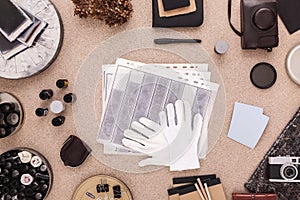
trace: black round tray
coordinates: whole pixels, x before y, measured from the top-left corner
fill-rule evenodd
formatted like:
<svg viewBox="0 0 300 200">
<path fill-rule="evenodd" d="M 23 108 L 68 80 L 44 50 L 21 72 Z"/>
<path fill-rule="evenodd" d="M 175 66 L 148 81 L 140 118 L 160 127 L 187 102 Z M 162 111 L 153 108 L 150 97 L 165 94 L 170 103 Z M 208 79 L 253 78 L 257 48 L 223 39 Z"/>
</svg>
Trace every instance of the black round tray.
<svg viewBox="0 0 300 200">
<path fill-rule="evenodd" d="M 51 167 L 49 163 L 42 154 L 32 149 L 20 147 L 8 151 L 0 155 L 0 199 L 11 200 L 9 199 L 32 200 L 37 199 L 42 200 L 46 198 L 51 189 L 53 179 L 53 175 Z M 33 167 L 30 163 L 22 163 L 18 154 L 23 151 L 26 151 L 32 154 L 32 157 L 37 156 L 41 158 L 42 164 L 38 167 Z M 32 183 L 28 185 L 23 185 L 21 182 L 21 176 L 24 174 L 30 174 L 33 178 Z M 13 177 L 11 173 L 15 170 L 18 171 L 19 175 Z M 42 171 L 40 167 L 44 165 L 46 166 L 46 170 Z M 40 198 L 36 198 L 37 193 L 41 193 Z M 45 176 L 42 179 L 41 176 Z"/>
</svg>

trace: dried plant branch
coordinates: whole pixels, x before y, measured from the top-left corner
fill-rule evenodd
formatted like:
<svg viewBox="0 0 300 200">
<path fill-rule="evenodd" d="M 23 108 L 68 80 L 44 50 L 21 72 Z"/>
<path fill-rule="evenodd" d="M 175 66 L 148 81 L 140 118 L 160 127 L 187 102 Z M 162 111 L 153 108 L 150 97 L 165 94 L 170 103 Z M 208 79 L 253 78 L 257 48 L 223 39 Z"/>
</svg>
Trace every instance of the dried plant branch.
<svg viewBox="0 0 300 200">
<path fill-rule="evenodd" d="M 81 19 L 83 16 L 84 18 L 89 17 L 95 17 L 103 21 L 110 26 L 117 26 L 121 25 L 125 23 L 132 17 L 133 9 L 130 0 L 72 0 L 75 6 L 74 13 L 74 15 L 78 15 Z"/>
</svg>

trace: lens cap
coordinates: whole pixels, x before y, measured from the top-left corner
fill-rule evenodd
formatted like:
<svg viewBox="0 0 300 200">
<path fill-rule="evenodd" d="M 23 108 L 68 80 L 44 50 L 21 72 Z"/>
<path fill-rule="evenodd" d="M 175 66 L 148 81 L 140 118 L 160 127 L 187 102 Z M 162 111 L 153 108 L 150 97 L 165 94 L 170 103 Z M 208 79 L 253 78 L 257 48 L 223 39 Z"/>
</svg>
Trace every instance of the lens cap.
<svg viewBox="0 0 300 200">
<path fill-rule="evenodd" d="M 254 22 L 257 27 L 262 30 L 267 30 L 274 26 L 274 25 L 276 22 L 276 18 L 273 11 L 271 9 L 267 8 L 262 8 L 257 11 L 256 12 L 254 16 Z"/>
<path fill-rule="evenodd" d="M 276 81 L 277 77 L 277 73 L 275 69 L 272 65 L 268 63 L 263 62 L 255 65 L 252 69 L 250 73 L 250 77 L 252 84 L 258 88 L 262 89 L 266 89 L 271 87 Z"/>
</svg>

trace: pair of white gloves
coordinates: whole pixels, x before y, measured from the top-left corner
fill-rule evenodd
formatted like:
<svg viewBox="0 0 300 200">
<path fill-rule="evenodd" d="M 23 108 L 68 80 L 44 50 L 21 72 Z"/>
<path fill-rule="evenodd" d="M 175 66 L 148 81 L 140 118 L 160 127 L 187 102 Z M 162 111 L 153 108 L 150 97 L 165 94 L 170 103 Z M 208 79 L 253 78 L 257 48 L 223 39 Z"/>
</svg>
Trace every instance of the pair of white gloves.
<svg viewBox="0 0 300 200">
<path fill-rule="evenodd" d="M 192 123 L 192 113 L 190 104 L 185 101 L 179 100 L 175 102 L 175 109 L 173 104 L 168 104 L 166 111 L 159 112 L 160 121 L 160 125 L 146 118 L 140 118 L 139 122 L 135 121 L 131 125 L 132 130 L 128 129 L 124 132 L 125 137 L 122 141 L 125 146 L 142 153 L 143 153 L 151 157 L 140 162 L 138 166 L 157 165 L 170 166 L 171 171 L 185 170 L 192 169 L 196 169 L 200 167 L 198 152 L 198 141 L 199 143 L 199 151 L 202 158 L 204 158 L 208 148 L 207 131 L 202 131 L 203 118 L 200 114 L 196 114 Z"/>
</svg>

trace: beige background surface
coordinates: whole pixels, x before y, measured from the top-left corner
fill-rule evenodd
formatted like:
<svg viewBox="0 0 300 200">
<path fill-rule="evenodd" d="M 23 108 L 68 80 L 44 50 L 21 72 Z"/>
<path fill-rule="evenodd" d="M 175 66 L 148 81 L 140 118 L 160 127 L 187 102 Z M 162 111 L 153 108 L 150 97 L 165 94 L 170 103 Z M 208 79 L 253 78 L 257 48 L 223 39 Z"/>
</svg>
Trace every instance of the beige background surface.
<svg viewBox="0 0 300 200">
<path fill-rule="evenodd" d="M 73 16 L 73 6 L 70 0 L 53 0 L 62 17 L 65 31 L 62 49 L 56 61 L 44 72 L 31 78 L 20 80 L 10 80 L 0 79 L 0 91 L 7 91 L 16 95 L 21 101 L 24 107 L 25 115 L 25 122 L 21 130 L 13 136 L 0 141 L 0 153 L 18 146 L 30 147 L 39 151 L 47 157 L 52 165 L 54 173 L 54 183 L 48 199 L 53 200 L 65 200 L 70 199 L 76 187 L 85 179 L 96 174 L 108 174 L 119 178 L 125 182 L 131 190 L 135 199 L 160 200 L 167 199 L 167 190 L 171 185 L 172 177 L 198 174 L 215 173 L 221 178 L 229 200 L 232 192 L 245 192 L 243 185 L 248 179 L 266 152 L 299 107 L 300 88 L 290 80 L 285 69 L 285 59 L 289 50 L 298 43 L 300 32 L 294 34 L 290 36 L 281 22 L 279 22 L 280 44 L 271 54 L 263 50 L 251 51 L 241 51 L 240 46 L 240 40 L 231 30 L 227 21 L 227 0 L 205 0 L 204 24 L 198 28 L 175 29 L 194 38 L 201 38 L 203 41 L 202 45 L 209 53 L 218 66 L 223 78 L 226 90 L 227 100 L 226 118 L 222 134 L 217 145 L 202 164 L 200 170 L 177 173 L 172 173 L 166 168 L 156 172 L 138 175 L 125 173 L 108 168 L 91 157 L 79 168 L 73 169 L 64 167 L 59 158 L 59 151 L 62 144 L 70 134 L 76 134 L 72 117 L 71 109 L 67 110 L 65 124 L 58 128 L 53 128 L 50 123 L 50 117 L 39 119 L 34 115 L 34 111 L 41 103 L 38 97 L 39 90 L 46 88 L 54 88 L 57 78 L 69 78 L 71 86 L 67 91 L 72 91 L 72 83 L 76 80 L 78 69 L 84 60 L 100 42 L 119 32 L 139 27 L 151 27 L 151 0 L 133 0 L 134 14 L 130 22 L 119 28 L 110 28 L 100 21 L 93 19 L 83 19 Z M 226 137 L 234 101 L 238 101 L 263 107 L 266 115 L 270 116 L 270 121 L 264 135 L 255 149 L 249 149 L 231 140 Z M 259 90 L 250 84 L 249 75 L 252 66 L 261 61 L 269 62 L 274 65 L 278 73 L 278 78 L 276 84 L 268 90 Z M 227 54 L 223 56 L 216 55 L 213 51 L 213 46 L 218 39 L 223 39 L 229 42 L 230 48 Z M 234 1 L 235 6 L 233 14 L 234 23 L 238 25 L 238 1 Z"/>
</svg>

